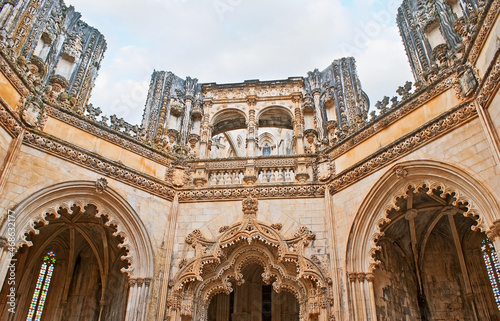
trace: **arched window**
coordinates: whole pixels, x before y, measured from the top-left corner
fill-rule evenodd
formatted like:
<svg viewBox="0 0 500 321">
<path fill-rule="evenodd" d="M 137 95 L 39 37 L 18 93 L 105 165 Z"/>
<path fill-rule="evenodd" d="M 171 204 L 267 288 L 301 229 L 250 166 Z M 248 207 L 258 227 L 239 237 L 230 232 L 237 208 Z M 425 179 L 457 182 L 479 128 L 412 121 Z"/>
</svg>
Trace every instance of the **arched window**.
<svg viewBox="0 0 500 321">
<path fill-rule="evenodd" d="M 45 303 L 53 272 L 56 260 L 56 256 L 54 252 L 50 251 L 43 258 L 43 262 L 41 266 L 36 285 L 33 295 L 31 303 L 29 308 L 28 315 L 26 321 L 40 321 Z"/>
<path fill-rule="evenodd" d="M 500 280 L 500 265 L 497 254 L 495 250 L 494 246 L 490 240 L 487 238 L 482 241 L 481 251 L 482 252 L 488 275 L 492 288 L 497 306 L 500 311 L 500 292 L 499 288 Z"/>
<path fill-rule="evenodd" d="M 266 143 L 263 148 L 262 150 L 263 156 L 270 156 L 271 154 L 271 147 Z"/>
</svg>

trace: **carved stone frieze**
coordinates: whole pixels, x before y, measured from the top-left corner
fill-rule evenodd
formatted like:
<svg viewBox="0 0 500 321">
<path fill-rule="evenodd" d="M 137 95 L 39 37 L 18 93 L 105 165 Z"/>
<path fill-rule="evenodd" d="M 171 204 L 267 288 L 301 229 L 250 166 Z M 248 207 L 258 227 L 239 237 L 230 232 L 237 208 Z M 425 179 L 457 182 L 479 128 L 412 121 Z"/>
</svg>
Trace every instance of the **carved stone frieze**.
<svg viewBox="0 0 500 321">
<path fill-rule="evenodd" d="M 490 5 L 489 10 L 485 11 L 486 15 L 480 28 L 473 40 L 472 43 L 473 44 L 468 55 L 468 60 L 471 65 L 475 65 L 483 48 L 486 41 L 497 18 L 500 11 L 500 1 L 490 1 Z"/>
<path fill-rule="evenodd" d="M 479 93 L 477 99 L 478 104 L 482 106 L 483 108 L 487 108 L 491 100 L 494 96 L 494 92 L 500 82 L 500 55 L 497 55 L 496 59 L 492 66 L 483 83 Z"/>
<path fill-rule="evenodd" d="M 61 110 L 51 106 L 46 106 L 46 111 L 48 116 L 55 118 L 99 137 L 110 142 L 126 148 L 140 155 L 159 163 L 163 165 L 169 165 L 170 161 L 167 157 L 156 152 L 131 138 L 111 130 L 96 123 L 94 124 L 80 117 L 63 110 Z"/>
<path fill-rule="evenodd" d="M 455 77 L 450 77 L 446 79 L 439 81 L 434 84 L 427 87 L 425 91 L 419 91 L 414 93 L 412 97 L 407 99 L 403 104 L 392 109 L 369 125 L 364 127 L 365 128 L 352 135 L 348 138 L 340 142 L 340 144 L 325 152 L 334 159 L 352 148 L 366 139 L 370 137 L 407 115 L 414 110 L 433 99 L 447 90 L 453 87 L 456 82 Z"/>
<path fill-rule="evenodd" d="M 303 198 L 320 198 L 324 197 L 326 187 L 322 185 L 314 185 L 309 185 L 293 186 L 281 187 L 283 186 L 265 187 L 232 188 L 224 189 L 217 188 L 215 189 L 187 190 L 179 191 L 179 202 L 211 201 L 214 200 L 240 200 L 249 196 L 261 198 L 292 198 L 296 197 Z"/>
<path fill-rule="evenodd" d="M 161 181 L 141 173 L 135 171 L 117 163 L 113 163 L 99 156 L 82 149 L 75 146 L 70 146 L 66 144 L 41 135 L 29 132 L 25 135 L 23 143 L 81 166 L 141 189 L 158 196 L 169 200 L 173 200 L 175 192 L 172 188 Z"/>
<path fill-rule="evenodd" d="M 22 130 L 22 126 L 18 120 L 11 114 L 10 110 L 6 107 L 7 103 L 0 97 L 0 125 L 14 137 L 16 137 L 20 134 Z"/>
</svg>

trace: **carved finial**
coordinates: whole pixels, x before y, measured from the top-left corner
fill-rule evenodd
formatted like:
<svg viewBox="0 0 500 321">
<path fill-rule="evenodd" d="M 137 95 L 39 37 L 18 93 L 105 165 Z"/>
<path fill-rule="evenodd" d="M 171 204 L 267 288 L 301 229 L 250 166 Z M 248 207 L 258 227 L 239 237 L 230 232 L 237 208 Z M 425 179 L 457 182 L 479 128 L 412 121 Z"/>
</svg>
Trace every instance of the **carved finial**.
<svg viewBox="0 0 500 321">
<path fill-rule="evenodd" d="M 256 216 L 256 214 L 258 210 L 258 201 L 257 199 L 250 196 L 247 199 L 243 200 L 242 205 L 242 209 L 244 214 L 247 215 Z"/>
<path fill-rule="evenodd" d="M 96 182 L 96 192 L 100 194 L 104 192 L 108 185 L 108 183 L 106 179 L 101 177 L 102 178 L 98 178 Z"/>
</svg>

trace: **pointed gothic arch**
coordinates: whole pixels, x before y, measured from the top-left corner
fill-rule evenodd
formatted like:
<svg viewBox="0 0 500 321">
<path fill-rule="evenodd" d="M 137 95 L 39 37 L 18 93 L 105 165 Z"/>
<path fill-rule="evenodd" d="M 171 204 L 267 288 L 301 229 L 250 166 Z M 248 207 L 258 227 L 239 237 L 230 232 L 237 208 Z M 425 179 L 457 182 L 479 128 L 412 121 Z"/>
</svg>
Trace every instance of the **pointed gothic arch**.
<svg viewBox="0 0 500 321">
<path fill-rule="evenodd" d="M 245 281 L 243 270 L 250 265 L 259 266 L 263 271 L 261 276 L 264 284 L 271 285 L 276 293 L 286 291 L 294 296 L 300 307 L 299 320 L 309 320 L 309 317 L 320 316 L 326 317 L 331 315 L 332 292 L 330 280 L 318 265 L 304 254 L 304 249 L 315 236 L 308 228 L 302 227 L 290 237 L 286 237 L 281 234 L 281 223 L 269 225 L 256 220 L 257 200 L 250 197 L 243 201 L 244 219 L 230 226 L 221 226 L 217 240 L 208 240 L 199 229 L 187 235 L 186 242 L 195 249 L 195 257 L 183 263 L 170 284 L 172 290 L 168 300 L 168 308 L 172 320 L 207 320 L 207 314 L 210 301 L 218 294 L 229 294 L 234 291 L 234 286 L 241 286 Z"/>
<path fill-rule="evenodd" d="M 401 224 L 395 227 L 397 223 L 407 222 L 412 233 L 421 234 L 411 236 L 412 240 L 405 243 L 418 247 L 409 252 L 418 253 L 415 257 L 407 260 L 413 260 L 415 265 L 426 264 L 423 259 L 429 238 L 441 219 L 449 219 L 448 226 L 458 226 L 459 231 L 452 232 L 456 228 L 446 227 L 446 233 L 456 236 L 447 236 L 452 246 L 449 251 L 459 250 L 463 239 L 470 238 L 466 231 L 480 232 L 493 238 L 496 244 L 500 244 L 498 237 L 498 216 L 500 209 L 498 202 L 485 186 L 466 171 L 454 165 L 429 160 L 427 161 L 410 161 L 397 164 L 388 170 L 371 189 L 363 201 L 354 220 L 348 239 L 346 255 L 349 294 L 352 299 L 350 310 L 355 318 L 362 315 L 369 320 L 377 320 L 377 307 L 375 301 L 374 281 L 378 275 L 374 273 L 382 262 L 380 256 L 387 258 L 386 252 L 381 252 L 382 248 L 392 247 L 400 257 L 409 254 L 393 246 L 402 239 L 394 239 L 395 235 L 402 233 Z M 420 221 L 420 226 L 410 225 L 423 217 L 419 214 L 422 209 L 413 209 L 410 204 L 414 197 L 418 197 L 420 201 L 434 202 L 439 208 L 427 222 Z M 421 289 L 423 282 L 417 272 L 414 287 Z M 423 307 L 414 306 L 415 312 L 428 315 L 430 311 L 422 311 Z M 460 263 L 459 271 L 467 270 L 468 263 Z M 407 212 L 401 214 L 402 208 Z M 408 269 L 416 269 L 409 265 Z M 400 230 L 395 232 L 396 227 Z M 356 299 L 361 294 L 361 298 Z"/>
<path fill-rule="evenodd" d="M 61 218 L 61 213 L 68 217 L 85 214 L 90 218 L 102 223 L 102 227 L 109 231 L 109 237 L 115 238 L 120 260 L 126 263 L 119 271 L 128 279 L 128 300 L 126 304 L 126 320 L 146 320 L 148 298 L 150 294 L 149 286 L 154 274 L 154 260 L 152 247 L 148 233 L 139 216 L 127 202 L 115 191 L 107 186 L 106 180 L 102 178 L 96 181 L 73 181 L 61 183 L 45 188 L 33 194 L 19 203 L 16 207 L 11 210 L 15 218 L 16 225 L 15 234 L 9 242 L 16 250 L 33 247 L 32 237 L 36 237 L 46 227 L 50 226 L 50 221 L 65 224 L 56 220 Z M 97 255 L 99 251 L 93 243 L 90 235 L 77 226 L 72 229 L 77 229 L 88 244 L 88 251 Z M 2 260 L 0 279 L 4 282 L 8 266 L 8 260 Z M 54 237 L 50 236 L 39 249 L 44 251 L 44 246 L 54 242 Z M 0 235 L 7 235 L 7 223 L 0 230 Z M 102 271 L 102 262 L 97 262 L 98 270 Z M 4 250 L 1 257 L 5 257 L 8 253 Z M 64 250 L 62 243 L 59 247 Z"/>
</svg>

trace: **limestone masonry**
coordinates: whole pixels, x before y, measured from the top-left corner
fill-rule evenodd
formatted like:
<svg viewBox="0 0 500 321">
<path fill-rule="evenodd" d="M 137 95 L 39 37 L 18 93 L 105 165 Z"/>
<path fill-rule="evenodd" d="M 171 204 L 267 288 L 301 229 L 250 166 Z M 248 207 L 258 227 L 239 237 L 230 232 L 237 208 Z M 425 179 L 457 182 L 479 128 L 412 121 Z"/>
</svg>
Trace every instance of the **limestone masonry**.
<svg viewBox="0 0 500 321">
<path fill-rule="evenodd" d="M 168 71 L 153 71 L 141 124 L 129 124 L 117 115 L 106 116 L 88 101 L 107 45 L 103 35 L 80 19 L 81 15 L 61 0 L 4 0 L 0 2 L 0 316 L 2 320 L 230 321 L 437 320 L 500 320 L 500 263 L 496 250 L 500 248 L 500 6 L 499 0 L 403 0 L 396 19 L 415 80 L 399 86 L 395 94 L 370 102 L 357 75 L 354 57 L 340 58 L 303 76 L 271 81 L 248 80 L 232 84 L 202 83 L 191 77 L 183 79 Z"/>
</svg>

